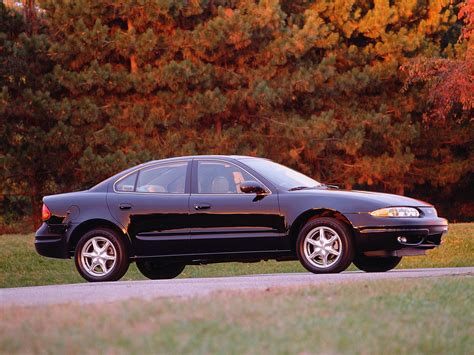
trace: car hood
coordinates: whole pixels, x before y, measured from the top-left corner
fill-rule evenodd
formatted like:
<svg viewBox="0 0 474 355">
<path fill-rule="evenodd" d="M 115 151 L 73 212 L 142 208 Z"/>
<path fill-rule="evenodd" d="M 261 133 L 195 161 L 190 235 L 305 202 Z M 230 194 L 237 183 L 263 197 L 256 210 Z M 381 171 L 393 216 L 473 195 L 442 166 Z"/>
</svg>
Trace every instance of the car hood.
<svg viewBox="0 0 474 355">
<path fill-rule="evenodd" d="M 415 199 L 403 196 L 391 194 L 374 192 L 351 190 L 325 189 L 315 189 L 313 190 L 303 190 L 291 192 L 292 193 L 310 196 L 316 199 L 315 202 L 340 211 L 349 213 L 370 212 L 376 209 L 395 206 L 422 207 L 431 207 L 431 204 Z"/>
</svg>

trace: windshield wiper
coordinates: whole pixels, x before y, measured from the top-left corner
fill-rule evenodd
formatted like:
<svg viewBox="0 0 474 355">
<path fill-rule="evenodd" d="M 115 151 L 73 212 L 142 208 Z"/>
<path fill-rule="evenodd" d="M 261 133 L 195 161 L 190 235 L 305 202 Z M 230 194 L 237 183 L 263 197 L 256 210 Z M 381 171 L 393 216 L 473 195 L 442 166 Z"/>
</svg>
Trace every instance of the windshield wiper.
<svg viewBox="0 0 474 355">
<path fill-rule="evenodd" d="M 317 186 L 298 186 L 291 188 L 287 191 L 294 191 L 308 189 L 313 189 L 319 187 Z"/>
</svg>

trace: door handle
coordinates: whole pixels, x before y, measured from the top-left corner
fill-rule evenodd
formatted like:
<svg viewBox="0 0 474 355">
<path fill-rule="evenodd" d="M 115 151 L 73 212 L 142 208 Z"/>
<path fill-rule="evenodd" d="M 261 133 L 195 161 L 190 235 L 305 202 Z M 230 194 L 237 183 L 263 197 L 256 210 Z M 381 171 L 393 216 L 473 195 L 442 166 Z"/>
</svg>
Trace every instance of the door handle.
<svg viewBox="0 0 474 355">
<path fill-rule="evenodd" d="M 197 204 L 194 206 L 195 210 L 201 210 L 210 209 L 211 205 L 206 203 L 201 203 L 203 204 Z"/>
<path fill-rule="evenodd" d="M 128 203 L 123 203 L 119 204 L 120 211 L 121 210 L 127 210 L 132 208 L 132 205 Z"/>
</svg>

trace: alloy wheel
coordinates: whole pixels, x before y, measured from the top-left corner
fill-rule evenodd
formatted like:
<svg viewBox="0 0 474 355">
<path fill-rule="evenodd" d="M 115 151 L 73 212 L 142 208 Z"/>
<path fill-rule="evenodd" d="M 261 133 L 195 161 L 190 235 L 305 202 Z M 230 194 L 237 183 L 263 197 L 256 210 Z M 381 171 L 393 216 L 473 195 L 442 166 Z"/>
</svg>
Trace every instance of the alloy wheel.
<svg viewBox="0 0 474 355">
<path fill-rule="evenodd" d="M 304 240 L 304 254 L 309 263 L 318 268 L 323 269 L 329 268 L 334 265 L 338 261 L 342 254 L 342 245 L 341 238 L 335 230 L 326 226 L 320 226 L 311 230 L 306 236 Z"/>
<path fill-rule="evenodd" d="M 84 245 L 81 251 L 81 257 L 80 259 L 85 271 L 92 276 L 104 276 L 111 272 L 115 265 L 117 257 L 117 253 L 114 245 L 106 237 L 96 236 L 87 241 Z"/>
</svg>

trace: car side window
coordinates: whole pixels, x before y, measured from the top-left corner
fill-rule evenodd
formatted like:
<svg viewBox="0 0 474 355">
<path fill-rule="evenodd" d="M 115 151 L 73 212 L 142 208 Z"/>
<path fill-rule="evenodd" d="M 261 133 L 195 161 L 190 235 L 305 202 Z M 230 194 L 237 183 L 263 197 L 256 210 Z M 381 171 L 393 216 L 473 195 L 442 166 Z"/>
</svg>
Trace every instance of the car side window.
<svg viewBox="0 0 474 355">
<path fill-rule="evenodd" d="M 135 189 L 135 184 L 138 173 L 133 173 L 118 182 L 115 187 L 116 191 L 125 192 L 133 192 Z"/>
<path fill-rule="evenodd" d="M 178 163 L 172 163 L 164 165 L 155 166 L 143 169 L 139 173 L 136 188 L 136 192 L 165 193 L 185 193 L 186 175 L 188 163 L 186 162 L 180 162 Z"/>
<path fill-rule="evenodd" d="M 240 189 L 240 184 L 244 181 L 255 181 L 255 179 L 248 173 L 234 164 L 224 162 L 210 161 L 199 161 L 197 171 L 198 193 L 215 194 L 228 194 L 243 193 Z"/>
</svg>

